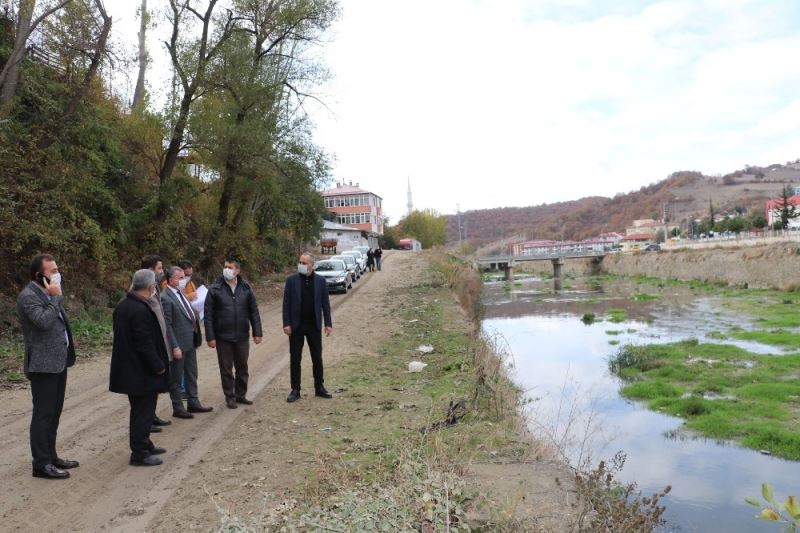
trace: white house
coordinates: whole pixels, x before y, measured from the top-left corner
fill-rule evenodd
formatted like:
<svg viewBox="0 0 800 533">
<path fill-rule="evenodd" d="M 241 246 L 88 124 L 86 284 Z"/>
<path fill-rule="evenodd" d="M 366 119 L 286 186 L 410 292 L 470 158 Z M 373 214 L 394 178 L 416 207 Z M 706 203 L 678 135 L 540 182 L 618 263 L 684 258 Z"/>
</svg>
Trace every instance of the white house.
<svg viewBox="0 0 800 533">
<path fill-rule="evenodd" d="M 362 230 L 348 226 L 325 220 L 323 220 L 323 228 L 320 235 L 320 240 L 327 239 L 337 239 L 337 251 L 343 251 L 351 249 L 356 246 L 365 245 L 370 245 L 362 236 Z"/>
</svg>

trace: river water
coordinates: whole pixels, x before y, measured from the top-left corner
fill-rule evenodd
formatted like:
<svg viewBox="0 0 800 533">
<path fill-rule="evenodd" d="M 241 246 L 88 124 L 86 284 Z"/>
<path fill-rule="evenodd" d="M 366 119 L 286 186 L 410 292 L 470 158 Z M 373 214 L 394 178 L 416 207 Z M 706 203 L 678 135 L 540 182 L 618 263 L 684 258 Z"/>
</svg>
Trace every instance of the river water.
<svg viewBox="0 0 800 533">
<path fill-rule="evenodd" d="M 572 464 L 609 458 L 621 450 L 626 456 L 625 466 L 617 477 L 622 482 L 636 482 L 641 492 L 650 495 L 671 484 L 672 490 L 662 501 L 666 507 L 664 531 L 719 532 L 778 532 L 776 524 L 756 520 L 757 509 L 744 503 L 745 496 L 760 498 L 761 482 L 770 482 L 781 501 L 790 494 L 800 496 L 800 463 L 768 456 L 732 443 L 700 438 L 682 429 L 682 419 L 649 410 L 620 396 L 621 381 L 607 371 L 607 359 L 619 349 L 611 342 L 642 344 L 671 342 L 695 337 L 702 342 L 725 342 L 740 346 L 752 352 L 781 354 L 778 349 L 756 343 L 712 340 L 706 334 L 734 326 L 749 326 L 749 319 L 723 311 L 713 296 L 698 296 L 681 287 L 647 288 L 647 293 L 659 296 L 651 301 L 631 301 L 630 296 L 642 288 L 625 281 L 606 282 L 602 287 L 592 279 L 567 280 L 564 290 L 553 291 L 553 282 L 529 279 L 510 287 L 502 282 L 486 282 L 484 292 L 485 314 L 483 330 L 508 349 L 511 377 L 526 393 L 532 430 L 559 443 Z M 580 317 L 589 311 L 601 316 L 610 308 L 625 308 L 628 318 L 619 324 L 602 320 L 586 326 Z"/>
</svg>

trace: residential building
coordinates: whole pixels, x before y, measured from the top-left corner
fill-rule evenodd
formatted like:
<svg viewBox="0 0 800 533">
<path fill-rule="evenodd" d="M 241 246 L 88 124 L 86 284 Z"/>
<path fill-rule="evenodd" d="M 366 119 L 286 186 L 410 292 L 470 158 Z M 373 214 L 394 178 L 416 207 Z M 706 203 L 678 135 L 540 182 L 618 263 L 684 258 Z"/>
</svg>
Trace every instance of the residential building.
<svg viewBox="0 0 800 533">
<path fill-rule="evenodd" d="M 365 232 L 374 238 L 383 234 L 382 201 L 381 197 L 373 193 L 360 188 L 357 182 L 354 186 L 352 182 L 348 184 L 337 183 L 335 188 L 322 192 L 326 208 L 336 214 L 338 223 L 346 226 L 350 226 Z"/>
<path fill-rule="evenodd" d="M 365 239 L 362 230 L 352 227 L 339 224 L 331 221 L 323 220 L 323 228 L 320 235 L 320 240 L 331 239 L 336 239 L 337 243 L 336 247 L 338 251 L 343 251 L 351 249 L 357 246 L 366 245 L 375 246 L 366 237 Z"/>
<path fill-rule="evenodd" d="M 768 200 L 766 203 L 766 212 L 767 224 L 771 229 L 776 221 L 778 223 L 781 219 L 781 212 L 783 208 L 783 202 L 782 198 Z M 800 213 L 800 195 L 794 195 L 787 199 L 789 205 L 794 206 L 798 213 Z M 800 215 L 796 218 L 788 220 L 788 229 L 796 229 L 800 228 Z"/>
<path fill-rule="evenodd" d="M 608 251 L 622 240 L 623 236 L 617 233 L 607 233 L 596 237 L 579 241 L 536 240 L 519 243 L 513 245 L 513 255 L 518 256 L 571 254 L 589 252 L 599 252 Z"/>
</svg>

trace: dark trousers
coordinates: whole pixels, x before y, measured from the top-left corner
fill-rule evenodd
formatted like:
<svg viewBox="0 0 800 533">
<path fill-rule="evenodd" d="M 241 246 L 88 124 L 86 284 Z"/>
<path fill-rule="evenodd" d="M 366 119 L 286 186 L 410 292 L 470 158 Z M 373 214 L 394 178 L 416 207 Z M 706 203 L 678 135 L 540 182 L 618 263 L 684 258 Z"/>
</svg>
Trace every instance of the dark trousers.
<svg viewBox="0 0 800 533">
<path fill-rule="evenodd" d="M 301 325 L 298 331 L 292 331 L 289 341 L 290 343 L 290 374 L 291 388 L 294 390 L 300 390 L 301 386 L 301 362 L 304 339 L 308 344 L 311 357 L 315 389 L 321 388 L 324 382 L 323 375 L 322 348 L 322 332 L 313 325 Z"/>
<path fill-rule="evenodd" d="M 248 374 L 249 340 L 246 340 L 234 342 L 217 340 L 217 353 L 223 391 L 226 399 L 237 398 L 244 398 L 247 392 Z"/>
<path fill-rule="evenodd" d="M 188 406 L 193 407 L 200 405 L 198 397 L 197 378 L 198 373 L 196 348 L 182 353 L 182 359 L 174 360 L 170 363 L 170 394 L 173 410 L 181 410 L 184 408 L 183 404 L 182 393 L 185 392 L 188 396 Z"/>
<path fill-rule="evenodd" d="M 42 373 L 32 373 L 28 375 L 31 385 L 33 409 L 30 427 L 30 443 L 34 469 L 41 469 L 57 459 L 56 444 L 57 431 L 64 402 L 67 378 L 67 369 L 58 374 Z"/>
<path fill-rule="evenodd" d="M 156 392 L 143 395 L 128 395 L 130 406 L 130 415 L 129 440 L 131 451 L 131 459 L 136 460 L 140 460 L 150 455 L 154 446 L 149 437 L 153 420 L 155 416 L 158 395 Z"/>
</svg>

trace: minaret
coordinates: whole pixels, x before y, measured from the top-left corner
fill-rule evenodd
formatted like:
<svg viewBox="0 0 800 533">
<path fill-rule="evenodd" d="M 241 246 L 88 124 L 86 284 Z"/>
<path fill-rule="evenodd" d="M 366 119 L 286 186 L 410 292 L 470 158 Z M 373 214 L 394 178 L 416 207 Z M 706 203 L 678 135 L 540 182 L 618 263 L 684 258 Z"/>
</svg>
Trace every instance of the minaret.
<svg viewBox="0 0 800 533">
<path fill-rule="evenodd" d="M 408 178 L 408 182 L 407 201 L 408 215 L 412 214 L 413 209 L 413 205 L 411 188 L 410 183 L 410 178 Z"/>
</svg>

